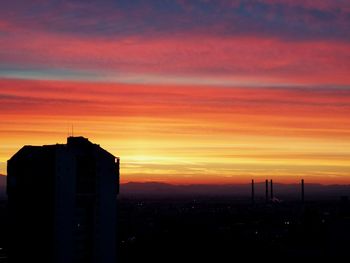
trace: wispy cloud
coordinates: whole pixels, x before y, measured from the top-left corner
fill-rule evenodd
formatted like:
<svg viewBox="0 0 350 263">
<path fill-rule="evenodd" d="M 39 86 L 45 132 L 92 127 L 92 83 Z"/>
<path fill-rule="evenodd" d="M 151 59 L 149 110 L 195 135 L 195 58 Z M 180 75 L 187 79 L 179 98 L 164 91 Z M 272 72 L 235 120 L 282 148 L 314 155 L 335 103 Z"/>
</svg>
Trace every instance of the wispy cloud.
<svg viewBox="0 0 350 263">
<path fill-rule="evenodd" d="M 48 34 L 38 34 L 30 35 L 30 42 L 27 35 L 14 35 L 9 38 L 0 38 L 1 49 L 0 54 L 1 61 L 0 68 L 2 75 L 12 77 L 16 71 L 24 76 L 30 77 L 30 73 L 46 68 L 41 74 L 57 72 L 56 78 L 65 77 L 82 79 L 84 71 L 88 71 L 87 79 L 100 76 L 112 79 L 111 75 L 121 76 L 122 74 L 129 75 L 151 76 L 162 75 L 175 77 L 186 77 L 193 80 L 199 77 L 215 80 L 219 79 L 235 81 L 249 78 L 251 82 L 278 83 L 344 84 L 348 84 L 350 80 L 348 71 L 350 67 L 349 44 L 327 41 L 289 43 L 275 39 L 231 37 L 227 38 L 207 37 L 194 37 L 184 38 L 176 36 L 165 38 L 127 38 L 120 40 L 111 40 L 95 39 L 87 40 Z"/>
<path fill-rule="evenodd" d="M 17 0 L 0 4 L 0 66 L 1 76 L 14 77 L 18 76 L 32 78 L 34 74 L 56 79 L 97 80 L 104 78 L 108 80 L 119 79 L 138 83 L 142 81 L 158 83 L 163 75 L 175 83 L 186 82 L 191 85 L 195 81 L 202 85 L 204 81 L 210 84 L 226 83 L 238 84 L 242 79 L 250 85 L 254 83 L 289 84 L 305 83 L 322 84 L 349 84 L 350 52 L 350 7 L 348 1 L 280 1 L 262 0 L 246 1 L 234 0 L 204 1 L 200 0 L 190 1 L 116 1 L 106 0 L 97 2 L 91 1 L 24 1 Z"/>
</svg>

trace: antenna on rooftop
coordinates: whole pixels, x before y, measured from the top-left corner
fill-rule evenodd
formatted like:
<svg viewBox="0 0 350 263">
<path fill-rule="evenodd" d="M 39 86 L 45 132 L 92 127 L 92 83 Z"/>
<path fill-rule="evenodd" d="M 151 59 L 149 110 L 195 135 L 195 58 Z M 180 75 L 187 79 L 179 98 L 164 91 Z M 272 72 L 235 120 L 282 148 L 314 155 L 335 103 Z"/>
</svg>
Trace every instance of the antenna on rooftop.
<svg viewBox="0 0 350 263">
<path fill-rule="evenodd" d="M 68 128 L 68 137 L 74 137 L 74 126 L 72 123 L 71 127 Z"/>
</svg>

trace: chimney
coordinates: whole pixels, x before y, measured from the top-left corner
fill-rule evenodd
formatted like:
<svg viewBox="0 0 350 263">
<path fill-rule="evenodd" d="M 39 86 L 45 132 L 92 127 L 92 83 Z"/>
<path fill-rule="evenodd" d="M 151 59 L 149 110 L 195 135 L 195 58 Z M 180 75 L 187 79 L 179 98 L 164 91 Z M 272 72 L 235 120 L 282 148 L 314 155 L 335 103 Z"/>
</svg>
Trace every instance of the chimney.
<svg viewBox="0 0 350 263">
<path fill-rule="evenodd" d="M 266 202 L 267 204 L 269 200 L 268 199 L 269 195 L 268 197 L 268 180 L 266 180 L 265 183 L 265 196 Z"/>
<path fill-rule="evenodd" d="M 255 202 L 255 192 L 254 185 L 254 181 L 252 178 L 251 185 L 251 195 L 252 203 L 254 206 Z"/>
<path fill-rule="evenodd" d="M 301 182 L 301 201 L 303 204 L 305 199 L 304 198 L 304 179 L 302 179 Z"/>
<path fill-rule="evenodd" d="M 270 198 L 272 201 L 274 197 L 273 188 L 273 181 L 271 178 L 270 183 Z"/>
</svg>

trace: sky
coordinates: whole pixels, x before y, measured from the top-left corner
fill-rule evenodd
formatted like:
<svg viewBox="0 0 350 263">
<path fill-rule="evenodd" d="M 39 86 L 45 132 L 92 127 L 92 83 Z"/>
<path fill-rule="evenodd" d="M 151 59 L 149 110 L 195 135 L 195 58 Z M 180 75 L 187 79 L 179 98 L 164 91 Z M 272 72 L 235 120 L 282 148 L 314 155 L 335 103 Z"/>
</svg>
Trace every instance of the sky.
<svg viewBox="0 0 350 263">
<path fill-rule="evenodd" d="M 250 1 L 236 0 L 97 0 L 5 0 L 0 2 L 0 174 L 6 174 L 6 161 L 24 145 L 38 145 L 64 143 L 74 128 L 74 135 L 87 137 L 121 159 L 121 182 L 141 182 L 153 181 L 182 184 L 205 183 L 223 184 L 248 182 L 253 178 L 257 180 L 273 179 L 279 182 L 295 182 L 303 178 L 308 182 L 330 184 L 350 184 L 350 2 L 346 0 L 254 0 Z"/>
</svg>

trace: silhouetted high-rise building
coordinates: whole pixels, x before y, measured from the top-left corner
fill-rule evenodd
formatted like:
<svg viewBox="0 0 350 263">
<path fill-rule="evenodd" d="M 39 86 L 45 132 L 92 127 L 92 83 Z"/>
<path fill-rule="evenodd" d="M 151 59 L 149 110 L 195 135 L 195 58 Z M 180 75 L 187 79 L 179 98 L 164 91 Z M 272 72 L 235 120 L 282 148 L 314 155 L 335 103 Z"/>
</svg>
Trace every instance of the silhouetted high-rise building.
<svg viewBox="0 0 350 263">
<path fill-rule="evenodd" d="M 11 228 L 10 252 L 9 256 L 10 262 L 25 262 L 29 261 L 51 263 L 116 263 L 116 201 L 119 190 L 119 159 L 97 145 L 82 137 L 69 137 L 66 144 L 62 144 L 39 146 L 25 146 L 16 153 L 8 162 L 8 181 L 7 188 Z"/>
</svg>

